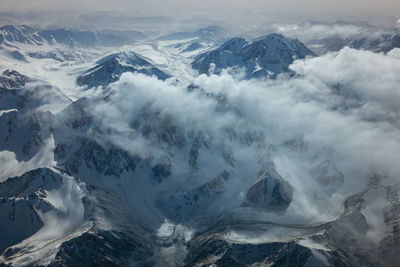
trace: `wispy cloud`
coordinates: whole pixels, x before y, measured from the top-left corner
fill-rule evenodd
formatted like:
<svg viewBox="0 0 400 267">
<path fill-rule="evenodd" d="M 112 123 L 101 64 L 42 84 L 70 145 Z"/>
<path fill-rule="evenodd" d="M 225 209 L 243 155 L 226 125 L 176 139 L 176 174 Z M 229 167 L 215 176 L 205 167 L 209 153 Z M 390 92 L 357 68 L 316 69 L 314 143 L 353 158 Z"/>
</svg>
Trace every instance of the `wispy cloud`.
<svg viewBox="0 0 400 267">
<path fill-rule="evenodd" d="M 201 89 L 190 92 L 183 86 L 138 74 L 125 73 L 119 81 L 111 85 L 112 93 L 106 101 L 97 102 L 93 113 L 111 142 L 134 154 L 153 159 L 173 154 L 172 165 L 173 172 L 170 185 L 172 190 L 191 176 L 185 157 L 186 149 L 177 150 L 161 137 L 171 125 L 174 129 L 175 138 L 180 134 L 189 141 L 194 131 L 206 131 L 211 135 L 207 150 L 200 153 L 202 174 L 197 177 L 194 183 L 200 185 L 217 176 L 223 166 L 229 166 L 221 153 L 221 147 L 228 146 L 235 160 L 232 169 L 233 177 L 225 183 L 229 189 L 221 199 L 214 204 L 210 212 L 239 208 L 242 202 L 241 195 L 256 177 L 266 148 L 259 150 L 256 145 L 246 146 L 228 137 L 226 128 L 239 135 L 258 132 L 264 143 L 274 146 L 269 160 L 274 163 L 278 171 L 294 188 L 293 201 L 283 218 L 294 220 L 307 221 L 315 219 L 328 220 L 339 213 L 345 196 L 364 189 L 370 176 L 375 173 L 383 174 L 389 178 L 384 181 L 389 184 L 399 182 L 400 170 L 397 159 L 400 148 L 399 116 L 400 112 L 398 108 L 400 59 L 398 49 L 385 55 L 345 48 L 339 52 L 295 62 L 290 68 L 298 74 L 291 78 L 284 76 L 269 81 L 247 80 L 238 81 L 227 73 L 209 76 L 201 75 L 193 83 Z M 324 192 L 310 175 L 310 169 L 326 160 L 330 160 L 336 164 L 345 177 L 345 183 L 337 192 L 316 204 L 314 197 L 319 192 Z M 307 149 L 299 152 L 289 151 L 283 144 L 289 140 L 301 140 Z M 149 126 L 147 133 L 136 124 Z M 221 99 L 225 99 L 225 109 L 221 109 Z"/>
</svg>

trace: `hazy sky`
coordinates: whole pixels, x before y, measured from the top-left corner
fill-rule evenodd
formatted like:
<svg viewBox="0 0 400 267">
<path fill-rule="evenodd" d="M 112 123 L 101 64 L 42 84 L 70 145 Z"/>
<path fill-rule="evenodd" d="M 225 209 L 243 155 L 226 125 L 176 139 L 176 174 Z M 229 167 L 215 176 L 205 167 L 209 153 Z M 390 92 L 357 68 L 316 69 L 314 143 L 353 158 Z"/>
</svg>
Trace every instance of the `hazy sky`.
<svg viewBox="0 0 400 267">
<path fill-rule="evenodd" d="M 58 9 L 62 10 L 67 9 L 74 9 L 82 11 L 103 10 L 108 10 L 117 9 L 137 13 L 138 10 L 143 11 L 167 11 L 171 12 L 202 11 L 224 11 L 254 9 L 260 9 L 272 11 L 295 12 L 302 12 L 309 13 L 321 11 L 325 13 L 330 12 L 352 14 L 358 15 L 363 14 L 380 15 L 400 17 L 400 0 L 203 0 L 199 1 L 187 0 L 148 0 L 144 1 L 130 0 L 61 0 L 0 0 L 0 11 L 17 11 Z"/>
</svg>

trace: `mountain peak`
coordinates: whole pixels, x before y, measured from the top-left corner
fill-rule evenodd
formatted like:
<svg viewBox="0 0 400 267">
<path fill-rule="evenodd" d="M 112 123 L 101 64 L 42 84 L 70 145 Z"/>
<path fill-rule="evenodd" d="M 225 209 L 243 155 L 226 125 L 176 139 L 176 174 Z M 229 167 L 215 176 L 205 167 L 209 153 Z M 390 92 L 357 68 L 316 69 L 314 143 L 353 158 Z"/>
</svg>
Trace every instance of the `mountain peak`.
<svg viewBox="0 0 400 267">
<path fill-rule="evenodd" d="M 170 77 L 170 76 L 159 69 L 155 65 L 150 59 L 131 51 L 123 51 L 108 55 L 95 62 L 97 65 L 82 73 L 77 80 L 77 84 L 82 86 L 85 85 L 89 87 L 102 86 L 109 84 L 118 80 L 122 73 L 129 72 L 133 72 L 140 73 L 151 76 L 155 76 L 160 79 L 164 80 Z"/>
<path fill-rule="evenodd" d="M 209 73 L 211 64 L 215 64 L 215 72 L 220 73 L 222 69 L 230 69 L 238 71 L 245 69 L 246 74 L 246 78 L 271 78 L 282 72 L 289 72 L 289 66 L 296 59 L 303 59 L 309 56 L 315 56 L 315 54 L 302 43 L 296 39 L 290 39 L 281 34 L 273 33 L 256 39 L 251 43 L 242 38 L 233 38 L 227 41 L 215 50 L 198 55 L 192 63 L 192 67 L 202 73 Z"/>
</svg>

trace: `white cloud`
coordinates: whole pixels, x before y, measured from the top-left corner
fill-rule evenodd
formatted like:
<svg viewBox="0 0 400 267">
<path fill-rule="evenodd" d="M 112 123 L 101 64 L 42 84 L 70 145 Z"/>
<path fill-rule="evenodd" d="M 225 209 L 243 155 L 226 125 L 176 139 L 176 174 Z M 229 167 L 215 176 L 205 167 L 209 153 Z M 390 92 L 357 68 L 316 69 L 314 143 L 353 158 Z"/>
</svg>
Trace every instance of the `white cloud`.
<svg viewBox="0 0 400 267">
<path fill-rule="evenodd" d="M 339 52 L 296 62 L 290 67 L 299 74 L 294 78 L 281 77 L 275 80 L 261 81 L 253 80 L 239 81 L 226 73 L 211 76 L 201 75 L 193 81 L 205 92 L 188 92 L 185 87 L 138 74 L 124 74 L 119 81 L 111 86 L 113 93 L 107 102 L 97 103 L 94 113 L 104 126 L 116 129 L 111 131 L 110 140 L 133 153 L 144 155 L 150 158 L 168 152 L 174 154 L 172 164 L 180 171 L 178 176 L 171 179 L 171 190 L 175 190 L 177 182 L 187 179 L 190 173 L 184 166 L 187 159 L 177 150 L 171 150 L 133 127 L 134 121 L 139 118 L 145 122 L 161 128 L 154 130 L 162 133 L 165 129 L 163 123 L 170 122 L 181 130 L 187 137 L 191 130 L 205 129 L 213 134 L 209 150 L 201 152 L 205 155 L 200 161 L 202 174 L 190 182 L 202 184 L 215 176 L 222 166 L 229 166 L 220 159 L 221 144 L 228 144 L 235 155 L 234 177 L 228 181 L 229 193 L 209 209 L 219 213 L 223 208 L 240 206 L 241 200 L 240 195 L 255 178 L 259 169 L 258 160 L 262 156 L 254 145 L 246 149 L 238 142 L 230 140 L 222 129 L 229 126 L 237 133 L 262 130 L 267 143 L 273 144 L 275 148 L 271 158 L 284 178 L 290 182 L 295 189 L 293 202 L 284 218 L 295 220 L 329 220 L 340 212 L 342 198 L 365 188 L 369 175 L 376 172 L 387 174 L 389 178 L 384 183 L 399 183 L 400 169 L 398 162 L 398 154 L 400 150 L 399 111 L 398 105 L 399 99 L 400 60 L 395 50 L 385 55 L 345 48 Z M 310 178 L 309 169 L 327 159 L 332 160 L 345 175 L 345 183 L 336 194 L 316 205 L 313 193 L 319 191 L 318 185 Z M 281 144 L 292 138 L 304 139 L 309 149 L 305 152 L 297 153 L 286 151 Z M 203 93 L 225 96 L 229 104 L 235 107 L 227 112 L 216 112 L 217 103 L 216 98 L 205 97 Z M 158 116 L 144 117 L 144 109 Z"/>
<path fill-rule="evenodd" d="M 310 40 L 328 38 L 361 38 L 365 37 L 369 38 L 378 37 L 382 34 L 387 32 L 387 30 L 377 28 L 373 26 L 367 25 L 360 25 L 348 23 L 325 23 L 304 22 L 306 23 L 294 24 L 276 24 L 272 25 L 272 30 L 283 34 L 293 38 L 297 38 L 302 41 L 306 41 Z"/>
<path fill-rule="evenodd" d="M 55 166 L 54 157 L 54 150 L 55 146 L 53 136 L 47 140 L 45 140 L 44 144 L 38 152 L 28 161 L 18 161 L 15 153 L 11 151 L 6 150 L 0 151 L 0 164 L 1 168 L 0 177 L 0 182 L 4 182 L 7 178 L 21 175 L 28 171 L 38 168 L 42 167 L 46 167 L 50 168 Z"/>
</svg>

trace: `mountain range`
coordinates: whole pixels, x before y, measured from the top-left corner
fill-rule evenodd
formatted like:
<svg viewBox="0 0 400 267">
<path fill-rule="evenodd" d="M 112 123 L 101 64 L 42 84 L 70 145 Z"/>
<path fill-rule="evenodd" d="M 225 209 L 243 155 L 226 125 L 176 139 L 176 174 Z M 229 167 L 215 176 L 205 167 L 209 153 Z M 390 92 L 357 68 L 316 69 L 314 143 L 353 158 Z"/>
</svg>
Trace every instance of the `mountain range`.
<svg viewBox="0 0 400 267">
<path fill-rule="evenodd" d="M 358 103 L 352 98 L 350 85 L 317 80 L 317 75 L 310 80 L 293 80 L 305 75 L 290 66 L 318 59 L 318 55 L 300 41 L 275 33 L 253 39 L 234 37 L 218 26 L 176 32 L 152 39 L 140 32 L 115 30 L 85 31 L 61 28 L 49 29 L 10 25 L 0 27 L 0 222 L 0 266 L 399 266 L 400 184 L 391 182 L 390 175 L 359 162 L 355 167 L 332 155 L 343 138 L 334 139 L 335 146 L 329 148 L 323 132 L 306 136 L 311 125 L 305 119 L 300 130 L 283 126 L 286 120 L 293 125 L 298 117 L 288 113 L 287 117 L 277 111 L 289 100 L 280 94 L 290 90 L 296 102 L 294 113 L 310 109 L 309 102 L 329 111 L 332 120 L 347 111 L 346 119 Z M 346 40 L 346 45 L 354 48 L 386 53 L 399 47 L 398 33 L 371 40 Z M 331 53 L 340 48 L 334 39 L 319 39 Z M 231 83 L 254 91 L 261 85 L 270 102 L 263 96 L 240 90 Z M 272 95 L 273 86 L 290 85 Z M 384 122 L 387 132 L 397 125 Z M 359 170 L 364 176 L 356 181 L 353 177 Z M 263 119 L 264 113 L 272 117 L 269 124 Z M 313 112 L 321 125 L 327 122 Z M 312 91 L 312 84 L 319 85 L 320 91 Z M 323 93 L 333 97 L 328 101 L 323 98 Z M 368 119 L 361 119 L 362 130 Z M 311 91 L 301 94 L 304 86 Z"/>
<path fill-rule="evenodd" d="M 48 29 L 46 30 L 34 28 L 26 25 L 7 25 L 0 27 L 0 44 L 10 46 L 14 43 L 33 44 L 37 45 L 50 44 L 61 44 L 73 47 L 74 46 L 81 46 L 85 47 L 90 46 L 119 46 L 146 39 L 146 35 L 138 31 L 125 31 L 113 30 L 91 31 L 82 31 L 64 28 L 52 29 Z"/>
</svg>

